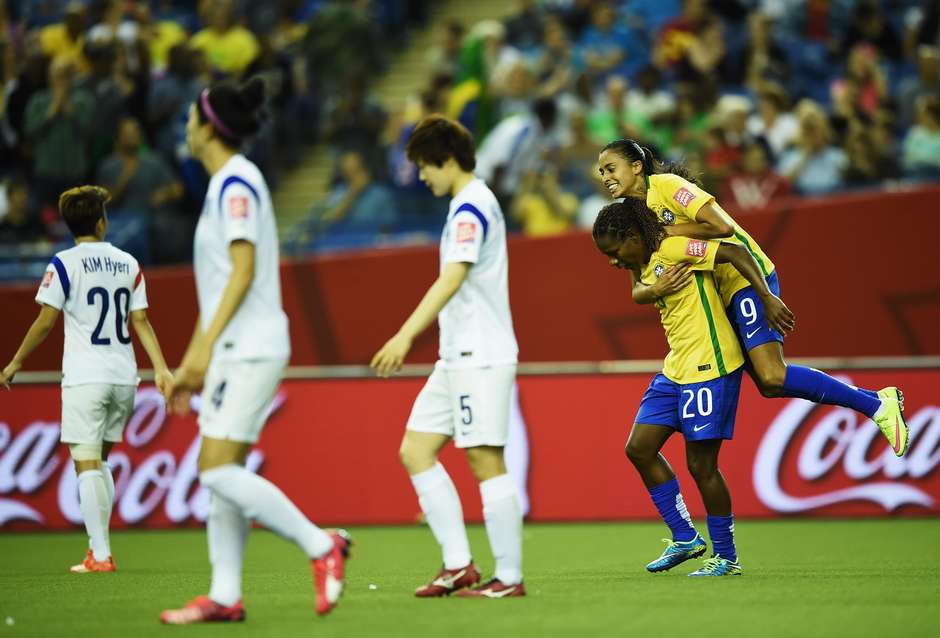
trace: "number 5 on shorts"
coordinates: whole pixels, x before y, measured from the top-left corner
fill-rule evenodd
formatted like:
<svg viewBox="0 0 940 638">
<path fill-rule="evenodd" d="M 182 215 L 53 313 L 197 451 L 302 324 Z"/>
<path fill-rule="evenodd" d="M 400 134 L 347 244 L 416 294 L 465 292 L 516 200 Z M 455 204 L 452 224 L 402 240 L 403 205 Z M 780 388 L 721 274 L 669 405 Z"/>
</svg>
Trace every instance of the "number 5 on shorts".
<svg viewBox="0 0 940 638">
<path fill-rule="evenodd" d="M 471 425 L 473 418 L 471 407 L 469 403 L 470 395 L 460 395 L 459 399 L 462 415 L 461 422 L 465 425 Z"/>
</svg>

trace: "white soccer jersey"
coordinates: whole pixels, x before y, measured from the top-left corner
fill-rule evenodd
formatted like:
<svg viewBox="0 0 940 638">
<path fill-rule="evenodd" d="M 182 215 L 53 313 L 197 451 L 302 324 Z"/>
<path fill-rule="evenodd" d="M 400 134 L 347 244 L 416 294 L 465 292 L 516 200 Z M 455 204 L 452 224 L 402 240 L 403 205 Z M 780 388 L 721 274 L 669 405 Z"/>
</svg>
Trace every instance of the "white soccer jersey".
<svg viewBox="0 0 940 638">
<path fill-rule="evenodd" d="M 120 385 L 134 385 L 138 384 L 137 367 L 128 322 L 130 312 L 147 308 L 146 285 L 138 263 L 134 257 L 106 242 L 83 242 L 54 256 L 44 275 L 35 301 L 64 311 L 63 387 L 97 383 Z"/>
<path fill-rule="evenodd" d="M 497 199 L 481 179 L 475 178 L 452 199 L 440 246 L 440 268 L 451 262 L 468 262 L 473 264 L 463 284 L 439 314 L 440 340 L 440 358 L 446 368 L 499 366 L 517 363 L 518 349 L 513 329 L 508 293 L 508 264 L 505 221 Z"/>
<path fill-rule="evenodd" d="M 244 156 L 236 154 L 210 180 L 205 202 L 195 233 L 194 266 L 202 330 L 207 330 L 217 310 L 232 269 L 228 246 L 235 240 L 246 240 L 255 246 L 255 268 L 253 281 L 243 301 L 215 344 L 212 356 L 213 360 L 235 360 L 287 358 L 290 353 L 287 317 L 282 308 L 279 268 L 279 255 L 277 229 L 269 191 L 260 170 Z"/>
</svg>

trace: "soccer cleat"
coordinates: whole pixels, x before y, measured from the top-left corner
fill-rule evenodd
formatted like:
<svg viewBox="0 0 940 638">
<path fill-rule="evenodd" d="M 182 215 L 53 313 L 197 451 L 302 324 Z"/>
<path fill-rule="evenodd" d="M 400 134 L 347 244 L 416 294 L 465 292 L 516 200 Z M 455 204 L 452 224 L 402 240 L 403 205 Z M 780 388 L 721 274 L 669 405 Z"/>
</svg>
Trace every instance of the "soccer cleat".
<svg viewBox="0 0 940 638">
<path fill-rule="evenodd" d="M 182 609 L 164 610 L 160 615 L 160 621 L 165 624 L 182 625 L 209 622 L 241 622 L 245 620 L 246 613 L 242 601 L 238 600 L 233 606 L 224 606 L 212 600 L 207 596 L 200 596 L 188 602 Z"/>
<path fill-rule="evenodd" d="M 415 597 L 443 597 L 459 590 L 473 586 L 480 582 L 480 574 L 472 561 L 467 566 L 456 569 L 450 569 L 443 568 L 432 581 L 415 589 Z"/>
<path fill-rule="evenodd" d="M 902 391 L 898 387 L 889 386 L 878 391 L 878 396 L 882 399 L 895 399 L 898 401 L 902 414 L 904 411 L 904 396 Z"/>
<path fill-rule="evenodd" d="M 343 592 L 344 582 L 345 563 L 350 555 L 351 538 L 345 530 L 340 529 L 328 531 L 334 542 L 333 548 L 326 554 L 320 558 L 312 559 L 311 564 L 313 573 L 315 589 L 315 607 L 317 615 L 324 615 L 330 612 L 336 605 Z"/>
<path fill-rule="evenodd" d="M 695 538 L 689 541 L 680 542 L 667 539 L 661 539 L 668 545 L 660 557 L 646 566 L 646 569 L 650 572 L 655 573 L 669 570 L 688 560 L 700 557 L 706 552 L 707 545 L 701 535 L 696 534 Z"/>
<path fill-rule="evenodd" d="M 897 457 L 903 456 L 909 446 L 909 430 L 903 416 L 900 401 L 895 398 L 882 398 L 882 404 L 881 415 L 873 419 L 876 424 L 887 439 Z M 891 391 L 888 387 L 882 391 Z"/>
<path fill-rule="evenodd" d="M 71 566 L 69 571 L 72 573 L 115 572 L 116 568 L 112 557 L 110 556 L 104 561 L 95 561 L 92 550 L 88 548 L 85 558 L 82 563 Z"/>
<path fill-rule="evenodd" d="M 707 576 L 729 576 L 742 575 L 743 573 L 741 566 L 737 561 L 733 562 L 716 555 L 705 560 L 703 566 L 697 570 L 689 574 L 690 577 Z"/>
<path fill-rule="evenodd" d="M 463 598 L 496 598 L 521 597 L 526 595 L 525 589 L 523 583 L 511 585 L 505 584 L 495 577 L 485 583 L 473 588 L 466 588 L 456 592 L 456 596 Z"/>
</svg>

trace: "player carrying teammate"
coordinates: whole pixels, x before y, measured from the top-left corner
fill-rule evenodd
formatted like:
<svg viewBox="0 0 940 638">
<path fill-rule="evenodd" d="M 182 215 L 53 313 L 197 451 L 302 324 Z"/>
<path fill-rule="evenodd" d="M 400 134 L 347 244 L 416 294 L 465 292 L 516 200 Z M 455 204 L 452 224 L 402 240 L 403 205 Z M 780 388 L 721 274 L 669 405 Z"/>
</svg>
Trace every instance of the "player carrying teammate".
<svg viewBox="0 0 940 638">
<path fill-rule="evenodd" d="M 398 332 L 377 353 L 370 364 L 384 377 L 400 368 L 415 338 L 437 317 L 440 331 L 440 360 L 414 403 L 400 450 L 401 459 L 410 476 L 426 519 L 443 552 L 443 568 L 433 580 L 415 591 L 417 597 L 440 597 L 456 591 L 460 596 L 498 598 L 525 595 L 521 567 L 522 514 L 515 485 L 505 466 L 503 449 L 506 444 L 518 350 L 513 329 L 508 296 L 508 267 L 505 221 L 498 202 L 486 184 L 472 174 L 475 164 L 473 138 L 463 126 L 442 116 L 432 115 L 419 122 L 406 147 L 407 157 L 419 167 L 419 175 L 437 197 L 449 194 L 452 198 L 441 241 L 439 276 Z M 448 473 L 438 461 L 439 451 L 451 440 L 465 451 L 470 467 L 479 482 L 486 527 L 496 564 L 494 578 L 471 590 L 481 578 L 471 558 L 460 499 Z"/>
<path fill-rule="evenodd" d="M 748 369 L 764 397 L 797 397 L 815 402 L 852 408 L 870 418 L 877 424 L 898 457 L 903 455 L 909 443 L 909 431 L 903 417 L 903 396 L 896 387 L 888 387 L 876 392 L 848 385 L 816 369 L 786 363 L 783 354 L 783 334 L 767 322 L 763 305 L 755 288 L 728 263 L 715 268 L 715 277 L 727 314 L 741 341 L 749 363 Z M 655 160 L 651 152 L 632 140 L 622 139 L 609 143 L 599 156 L 599 173 L 613 198 L 632 197 L 646 202 L 665 226 L 667 234 L 702 239 L 726 238 L 730 242 L 744 246 L 754 257 L 771 291 L 779 295 L 779 281 L 774 265 L 758 245 L 718 204 L 714 197 L 695 184 L 680 164 L 664 165 Z M 648 286 L 638 281 L 635 272 L 633 298 L 637 303 L 652 303 L 665 292 L 674 291 L 690 282 L 688 267 L 680 267 L 675 271 L 666 273 L 660 283 Z"/>
<path fill-rule="evenodd" d="M 0 375 L 0 383 L 8 386 L 33 350 L 47 337 L 63 310 L 65 315 L 62 392 L 61 441 L 68 445 L 78 479 L 80 509 L 89 538 L 90 547 L 83 562 L 70 568 L 73 573 L 112 572 L 116 570 L 110 547 L 109 526 L 114 497 L 114 481 L 107 459 L 114 444 L 121 441 L 124 427 L 133 410 L 138 380 L 136 360 L 127 324 L 132 324 L 152 364 L 158 389 L 167 397 L 173 381 L 146 313 L 148 305 L 144 278 L 136 258 L 104 241 L 108 225 L 105 207 L 110 198 L 108 191 L 96 186 L 82 186 L 65 191 L 59 198 L 59 210 L 77 245 L 57 253 L 46 271 L 36 297 L 40 312 L 13 358 Z"/>
<path fill-rule="evenodd" d="M 211 178 L 194 240 L 194 263 L 199 313 L 193 336 L 174 379 L 173 402 L 176 412 L 188 410 L 190 392 L 203 389 L 199 420 L 202 439 L 199 460 L 200 482 L 212 493 L 207 528 L 212 577 L 209 595 L 197 597 L 181 609 L 163 611 L 160 618 L 164 623 L 183 624 L 211 621 L 240 621 L 245 618 L 241 587 L 242 558 L 251 518 L 298 545 L 312 562 L 316 592 L 316 612 L 325 615 L 336 603 L 343 587 L 344 563 L 350 542 L 343 532 L 327 532 L 312 524 L 276 486 L 243 466 L 248 453 L 260 435 L 269 406 L 280 381 L 290 353 L 287 318 L 282 309 L 279 276 L 278 241 L 273 208 L 266 183 L 259 169 L 238 151 L 243 141 L 258 131 L 265 84 L 258 78 L 240 87 L 224 84 L 205 90 L 190 108 L 186 138 L 192 153 L 204 166 Z"/>
<path fill-rule="evenodd" d="M 769 290 L 754 259 L 741 245 L 667 235 L 664 227 L 642 201 L 630 197 L 601 209 L 593 228 L 594 242 L 612 266 L 638 273 L 638 282 L 652 286 L 667 268 L 686 263 L 694 282 L 656 300 L 670 348 L 661 373 L 655 376 L 643 398 L 626 446 L 626 454 L 637 469 L 653 501 L 673 535 L 665 553 L 646 567 L 651 572 L 663 571 L 703 554 L 708 546 L 694 528 L 680 492 L 676 477 L 660 450 L 675 430 L 685 437 L 688 468 L 696 482 L 704 502 L 714 555 L 691 576 L 737 575 L 741 573 L 733 537 L 733 518 L 730 493 L 717 464 L 722 440 L 732 438 L 744 359 L 734 332 L 720 305 L 721 301 L 712 274 L 718 264 L 729 263 L 751 282 L 764 305 L 767 323 L 776 330 L 787 331 L 795 319 L 782 301 Z"/>
</svg>

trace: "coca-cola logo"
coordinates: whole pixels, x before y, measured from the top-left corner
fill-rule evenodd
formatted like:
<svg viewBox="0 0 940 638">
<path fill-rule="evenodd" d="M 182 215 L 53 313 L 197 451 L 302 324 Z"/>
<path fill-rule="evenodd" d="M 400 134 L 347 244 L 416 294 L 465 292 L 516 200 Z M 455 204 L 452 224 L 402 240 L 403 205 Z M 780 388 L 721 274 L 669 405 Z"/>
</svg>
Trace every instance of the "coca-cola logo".
<svg viewBox="0 0 940 638">
<path fill-rule="evenodd" d="M 877 426 L 870 420 L 847 408 L 831 408 L 814 423 L 809 420 L 818 405 L 801 399 L 789 401 L 770 425 L 759 446 L 753 468 L 753 480 L 756 494 L 767 508 L 783 513 L 807 511 L 840 503 L 863 501 L 874 503 L 889 512 L 908 504 L 932 508 L 936 506 L 934 497 L 912 484 L 900 482 L 903 478 L 918 479 L 926 477 L 940 464 L 940 406 L 925 406 L 906 416 L 912 445 L 904 457 L 898 458 L 884 440 Z M 816 493 L 797 495 L 786 491 L 781 483 L 784 472 L 792 472 L 793 456 L 801 485 L 816 486 Z M 854 485 L 825 490 L 818 486 L 841 471 Z M 798 441 L 803 441 L 797 453 L 795 448 Z"/>
<path fill-rule="evenodd" d="M 203 522 L 208 514 L 209 493 L 198 485 L 198 459 L 200 440 L 197 432 L 182 453 L 156 448 L 153 442 L 168 421 L 163 397 L 153 388 L 142 388 L 137 391 L 134 411 L 125 429 L 124 443 L 111 452 L 109 461 L 115 480 L 115 512 L 127 524 L 140 523 L 162 506 L 167 519 L 178 524 L 190 518 Z M 30 521 L 41 524 L 46 522 L 44 515 L 24 499 L 7 495 L 34 494 L 58 476 L 57 504 L 63 518 L 76 525 L 82 522 L 78 499 L 77 482 L 73 463 L 59 452 L 60 423 L 35 420 L 14 436 L 8 423 L 0 422 L 0 526 L 15 521 Z M 253 449 L 247 458 L 246 467 L 257 472 L 265 460 L 261 449 Z M 282 392 L 276 395 L 266 414 L 266 419 L 284 404 L 285 397 Z M 198 413 L 201 403 L 200 396 L 193 395 L 192 410 Z M 132 462 L 128 448 L 139 451 L 148 449 L 143 455 L 135 454 L 136 462 Z"/>
</svg>

